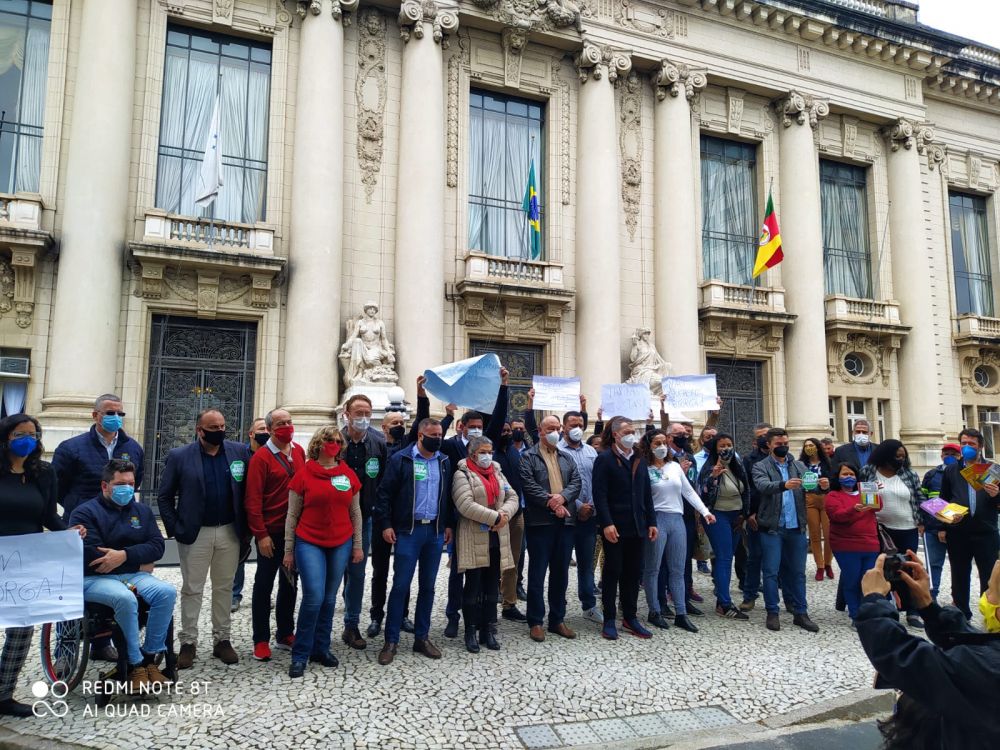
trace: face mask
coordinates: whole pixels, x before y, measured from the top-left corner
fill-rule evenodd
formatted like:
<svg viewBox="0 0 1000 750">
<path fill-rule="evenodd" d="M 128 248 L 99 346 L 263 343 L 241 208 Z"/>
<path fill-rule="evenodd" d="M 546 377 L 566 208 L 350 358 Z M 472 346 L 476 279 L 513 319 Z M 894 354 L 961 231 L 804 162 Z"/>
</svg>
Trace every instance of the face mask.
<svg viewBox="0 0 1000 750">
<path fill-rule="evenodd" d="M 730 447 L 719 451 L 719 457 L 724 461 L 729 461 L 733 455 L 733 451 Z"/>
<path fill-rule="evenodd" d="M 134 496 L 134 487 L 130 485 L 116 485 L 111 487 L 111 500 L 118 506 L 123 507 L 129 504 Z"/>
<path fill-rule="evenodd" d="M 857 484 L 857 479 L 852 476 L 844 476 L 839 478 L 840 487 L 849 492 L 853 490 Z"/>
<path fill-rule="evenodd" d="M 221 446 L 226 438 L 226 430 L 219 430 L 211 431 L 205 430 L 203 433 L 203 438 L 206 443 L 213 446 Z"/>
<path fill-rule="evenodd" d="M 513 429 L 512 432 L 512 438 L 514 442 L 520 443 L 524 441 L 525 435 L 525 431 L 522 429 Z"/>
<path fill-rule="evenodd" d="M 817 451 L 814 445 L 809 444 L 804 447 L 804 452 L 807 457 L 813 458 L 817 456 Z"/>
<path fill-rule="evenodd" d="M 574 427 L 569 430 L 568 434 L 571 441 L 575 443 L 579 443 L 583 439 L 584 433 L 583 429 L 579 427 Z"/>
<path fill-rule="evenodd" d="M 786 457 L 790 449 L 786 444 L 781 446 L 775 447 L 773 451 L 774 455 L 780 458 Z"/>
<path fill-rule="evenodd" d="M 623 447 L 627 450 L 631 450 L 638 441 L 639 438 L 634 434 L 625 434 L 620 437 L 620 441 Z"/>
<path fill-rule="evenodd" d="M 423 436 L 421 439 L 424 450 L 431 453 L 437 452 L 441 446 L 441 437 L 435 437 Z"/>
<path fill-rule="evenodd" d="M 762 436 L 756 439 L 756 443 L 757 447 L 762 451 L 767 451 L 767 440 L 766 436 Z"/>
<path fill-rule="evenodd" d="M 506 450 L 511 444 L 512 439 L 510 434 L 502 434 L 500 437 L 499 444 L 500 448 Z"/>
<path fill-rule="evenodd" d="M 978 449 L 972 446 L 968 445 L 964 445 L 962 448 L 962 458 L 966 461 L 971 461 L 975 460 L 978 456 Z"/>
<path fill-rule="evenodd" d="M 685 435 L 675 436 L 674 435 L 673 440 L 674 446 L 679 450 L 683 451 L 687 450 L 689 438 Z"/>
<path fill-rule="evenodd" d="M 553 431 L 545 434 L 545 439 L 549 445 L 554 446 L 558 444 L 560 436 L 557 431 Z"/>
<path fill-rule="evenodd" d="M 278 427 L 273 430 L 273 434 L 276 439 L 282 443 L 290 443 L 294 435 L 294 426 L 290 425 Z"/>
<path fill-rule="evenodd" d="M 869 445 L 870 441 L 869 435 L 865 434 L 858 434 L 854 436 L 854 441 L 857 446 L 863 448 Z"/>
<path fill-rule="evenodd" d="M 103 415 L 101 421 L 101 425 L 104 430 L 108 432 L 114 433 L 120 430 L 123 424 L 123 418 L 115 414 L 113 415 Z"/>
<path fill-rule="evenodd" d="M 361 417 L 357 418 L 354 418 L 350 421 L 352 426 L 356 431 L 363 432 L 367 430 L 370 424 L 370 418 L 366 417 Z"/>
<path fill-rule="evenodd" d="M 487 469 L 492 465 L 492 456 L 489 454 L 478 454 L 476 457 L 476 462 L 480 468 Z"/>
<path fill-rule="evenodd" d="M 402 440 L 405 435 L 405 427 L 402 425 L 398 425 L 390 428 L 389 430 L 389 434 L 392 439 L 397 442 Z"/>
<path fill-rule="evenodd" d="M 890 462 L 890 466 L 897 471 L 901 470 L 904 466 L 904 459 L 894 458 Z"/>
<path fill-rule="evenodd" d="M 325 455 L 331 458 L 336 458 L 340 454 L 341 448 L 340 444 L 336 442 L 323 442 L 323 450 Z"/>
<path fill-rule="evenodd" d="M 952 455 L 948 455 L 943 458 L 942 461 L 944 465 L 949 466 L 957 463 L 957 457 Z"/>
<path fill-rule="evenodd" d="M 259 432 L 253 434 L 253 439 L 257 445 L 263 447 L 267 443 L 270 438 L 269 433 L 265 432 Z"/>
<path fill-rule="evenodd" d="M 22 457 L 27 457 L 37 448 L 37 439 L 30 436 L 21 436 L 9 442 L 9 449 L 15 456 Z"/>
<path fill-rule="evenodd" d="M 654 447 L 653 453 L 656 458 L 662 460 L 666 458 L 668 454 L 668 447 L 664 445 Z"/>
<path fill-rule="evenodd" d="M 481 437 L 483 434 L 483 430 L 480 428 L 471 428 L 466 431 L 466 438 L 471 439 L 477 437 Z"/>
</svg>

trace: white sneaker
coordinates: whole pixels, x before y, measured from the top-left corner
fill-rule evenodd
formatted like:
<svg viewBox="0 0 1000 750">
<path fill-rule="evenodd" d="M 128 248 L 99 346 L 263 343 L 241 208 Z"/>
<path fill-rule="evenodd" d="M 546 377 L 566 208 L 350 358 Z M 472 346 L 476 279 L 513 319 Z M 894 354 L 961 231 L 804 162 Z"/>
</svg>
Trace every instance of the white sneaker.
<svg viewBox="0 0 1000 750">
<path fill-rule="evenodd" d="M 584 619 L 603 626 L 604 620 L 602 611 L 596 606 L 583 612 Z"/>
</svg>

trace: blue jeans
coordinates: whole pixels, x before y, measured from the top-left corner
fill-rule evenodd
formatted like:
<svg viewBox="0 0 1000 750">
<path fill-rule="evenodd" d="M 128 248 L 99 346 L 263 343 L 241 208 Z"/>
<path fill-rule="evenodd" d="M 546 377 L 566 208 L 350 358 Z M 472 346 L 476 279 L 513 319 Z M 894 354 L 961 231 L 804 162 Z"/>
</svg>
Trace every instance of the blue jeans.
<svg viewBox="0 0 1000 750">
<path fill-rule="evenodd" d="M 644 540 L 643 582 L 649 614 L 661 612 L 660 602 L 666 598 L 666 591 L 660 592 L 659 579 L 666 579 L 678 615 L 686 615 L 686 593 L 684 573 L 685 559 L 687 552 L 687 529 L 681 514 L 656 511 L 656 518 L 658 534 L 655 542 Z M 661 569 L 665 565 L 666 575 L 661 575 Z"/>
<path fill-rule="evenodd" d="M 772 613 L 779 613 L 779 571 L 781 575 L 781 585 L 789 599 L 795 614 L 805 614 L 807 610 L 805 583 L 805 564 L 808 547 L 806 534 L 798 529 L 780 528 L 760 533 L 762 557 L 763 586 L 766 611 Z"/>
<path fill-rule="evenodd" d="M 421 640 L 428 639 L 434 598 L 435 584 L 441 559 L 444 534 L 437 532 L 436 523 L 426 524 L 416 523 L 412 531 L 398 531 L 394 551 L 393 585 L 389 596 L 385 628 L 385 642 L 398 644 L 406 601 L 414 575 L 419 564 L 418 589 L 414 621 L 415 627 L 414 638 Z"/>
<path fill-rule="evenodd" d="M 358 563 L 349 563 L 347 567 L 344 592 L 345 604 L 344 626 L 358 628 L 364 592 L 366 568 L 369 553 L 371 548 L 372 521 L 369 517 L 362 522 L 362 543 L 363 559 Z"/>
<path fill-rule="evenodd" d="M 568 582 L 568 573 L 574 542 L 574 527 L 560 524 L 526 526 L 528 561 L 527 611 L 526 616 L 529 627 L 542 625 L 545 618 L 545 577 L 548 572 L 548 584 L 549 628 L 556 627 L 564 621 L 566 612 L 566 593 Z"/>
<path fill-rule="evenodd" d="M 939 541 L 936 532 L 932 530 L 927 530 L 924 535 L 924 541 L 930 568 L 931 586 L 931 595 L 936 601 L 939 590 L 941 577 L 945 560 L 947 555 L 947 544 Z"/>
<path fill-rule="evenodd" d="M 761 532 L 751 530 L 748 525 L 746 529 L 747 539 L 747 557 L 746 562 L 743 595 L 744 601 L 756 601 L 762 590 L 761 573 L 762 552 L 761 547 Z M 782 594 L 783 601 L 787 604 L 791 602 L 790 592 L 784 581 L 783 571 L 784 565 L 784 560 L 779 573 L 778 584 Z"/>
<path fill-rule="evenodd" d="M 597 529 L 596 515 L 584 522 L 577 522 L 574 528 L 574 544 L 577 564 L 578 594 L 583 611 L 588 611 L 596 607 L 596 592 L 594 570 L 594 564 Z"/>
<path fill-rule="evenodd" d="M 326 654 L 330 650 L 331 634 L 337 594 L 350 560 L 353 540 L 349 539 L 337 547 L 323 547 L 315 545 L 296 537 L 294 549 L 295 563 L 300 576 L 300 586 L 302 593 L 292 654 L 292 662 L 306 662 L 310 656 Z"/>
<path fill-rule="evenodd" d="M 241 561 L 238 565 L 234 579 L 232 595 L 233 604 L 239 603 L 242 599 L 242 591 L 244 587 L 245 579 L 245 563 Z"/>
<path fill-rule="evenodd" d="M 166 637 L 173 614 L 177 591 L 171 584 L 156 578 L 150 573 L 138 572 L 129 574 L 113 574 L 89 576 L 84 577 L 84 601 L 107 605 L 114 610 L 116 621 L 127 643 L 129 664 L 135 665 L 143 662 L 143 653 L 151 655 L 166 652 Z M 149 606 L 144 647 L 140 648 L 139 641 L 138 600 L 126 584 L 131 584 Z"/>
<path fill-rule="evenodd" d="M 715 557 L 712 569 L 717 605 L 726 608 L 733 606 L 730 590 L 735 546 L 739 541 L 737 533 L 733 527 L 737 518 L 741 515 L 741 511 L 732 511 L 715 511 L 716 523 L 712 524 L 705 524 L 704 528 L 711 544 Z"/>
<path fill-rule="evenodd" d="M 835 551 L 834 554 L 841 572 L 842 590 L 849 614 L 852 620 L 855 618 L 862 599 L 861 580 L 865 572 L 873 567 L 880 552 L 839 552 Z"/>
</svg>

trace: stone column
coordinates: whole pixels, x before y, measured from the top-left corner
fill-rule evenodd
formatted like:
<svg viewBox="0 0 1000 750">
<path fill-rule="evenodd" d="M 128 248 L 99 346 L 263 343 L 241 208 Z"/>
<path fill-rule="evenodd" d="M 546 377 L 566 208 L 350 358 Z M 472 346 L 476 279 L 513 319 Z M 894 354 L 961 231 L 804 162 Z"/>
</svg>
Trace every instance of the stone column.
<svg viewBox="0 0 1000 750">
<path fill-rule="evenodd" d="M 898 370 L 900 397 L 900 439 L 909 445 L 912 452 L 930 444 L 929 460 L 938 450 L 943 431 L 940 419 L 937 359 L 935 344 L 933 311 L 930 304 L 934 291 L 929 274 L 914 270 L 926 268 L 928 249 L 920 217 L 923 202 L 920 158 L 933 138 L 933 131 L 925 125 L 901 119 L 882 130 L 890 148 L 887 159 L 889 204 L 889 228 L 892 252 L 893 296 L 899 301 L 901 321 L 911 328 L 898 353 Z"/>
<path fill-rule="evenodd" d="M 575 56 L 580 81 L 578 121 L 577 163 L 576 260 L 576 360 L 584 394 L 599 396 L 601 384 L 618 383 L 622 380 L 621 347 L 620 223 L 619 218 L 621 181 L 614 84 L 631 69 L 631 59 L 624 53 L 585 39 L 583 49 Z"/>
<path fill-rule="evenodd" d="M 444 62 L 441 48 L 446 45 L 446 34 L 458 28 L 458 17 L 455 11 L 415 0 L 404 0 L 399 13 L 400 30 L 404 45 L 402 58 L 398 174 L 396 212 L 394 293 L 393 318 L 398 371 L 404 388 L 411 392 L 417 377 L 427 368 L 442 364 L 444 355 L 444 198 L 446 187 Z"/>
<path fill-rule="evenodd" d="M 340 133 L 344 117 L 344 40 L 343 13 L 357 6 L 357 1 L 315 0 L 301 21 L 295 116 L 290 229 L 289 274 L 285 335 L 283 404 L 305 428 L 331 422 L 338 399 L 338 350 L 344 334 L 341 318 L 341 287 L 343 244 L 344 143 Z"/>
<path fill-rule="evenodd" d="M 60 257 L 50 333 L 50 347 L 43 402 L 49 448 L 89 421 L 95 396 L 117 388 L 122 282 L 128 215 L 128 185 L 133 131 L 137 10 L 136 0 L 105 0 L 82 3 L 78 62 L 69 135 L 61 211 Z"/>
<path fill-rule="evenodd" d="M 787 428 L 794 443 L 807 436 L 829 435 L 828 396 L 822 375 L 826 372 L 825 293 L 818 155 L 813 136 L 818 120 L 829 113 L 828 102 L 793 90 L 775 105 L 782 122 L 779 138 L 779 168 L 780 202 L 776 206 L 784 251 L 784 260 L 780 266 L 788 311 L 797 316 L 796 321 L 785 329 L 785 353 Z"/>
<path fill-rule="evenodd" d="M 696 374 L 704 371 L 698 337 L 698 280 L 697 260 L 694 250 L 697 246 L 697 213 L 695 207 L 695 170 L 697 162 L 692 142 L 691 101 L 707 83 L 706 71 L 689 69 L 686 65 L 663 60 L 653 82 L 658 103 L 655 107 L 654 155 L 654 321 L 657 349 L 671 363 L 675 374 Z"/>
</svg>

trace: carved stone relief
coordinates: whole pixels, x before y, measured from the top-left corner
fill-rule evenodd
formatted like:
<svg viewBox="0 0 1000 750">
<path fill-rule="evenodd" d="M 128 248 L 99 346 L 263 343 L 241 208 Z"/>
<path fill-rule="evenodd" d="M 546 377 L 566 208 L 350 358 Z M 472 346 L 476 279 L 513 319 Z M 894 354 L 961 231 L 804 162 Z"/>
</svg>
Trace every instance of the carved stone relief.
<svg viewBox="0 0 1000 750">
<path fill-rule="evenodd" d="M 241 301 L 244 307 L 255 309 L 277 308 L 277 302 L 272 295 L 273 277 L 267 273 L 250 273 L 233 276 L 210 270 L 180 268 L 158 263 L 134 263 L 133 273 L 136 282 L 134 296 L 150 300 L 174 300 L 196 304 L 199 315 L 214 316 L 220 306 L 228 306 Z"/>
<path fill-rule="evenodd" d="M 707 348 L 741 357 L 757 354 L 769 355 L 780 351 L 783 338 L 783 325 L 758 324 L 748 321 L 729 321 L 717 319 L 704 320 L 700 328 L 701 344 Z"/>
<path fill-rule="evenodd" d="M 490 300 L 478 295 L 465 295 L 459 300 L 459 322 L 467 328 L 479 329 L 506 338 L 515 339 L 520 336 L 533 334 L 548 337 L 561 331 L 564 305 L 556 303 L 542 304 L 512 300 Z"/>
<path fill-rule="evenodd" d="M 573 27 L 582 32 L 580 7 L 572 0 L 471 0 L 475 5 L 505 26 L 534 31 L 566 28 Z"/>
<path fill-rule="evenodd" d="M 558 91 L 559 105 L 560 152 L 561 172 L 561 196 L 563 205 L 569 205 L 571 200 L 571 162 L 570 153 L 571 131 L 570 90 L 569 84 L 562 75 L 562 65 L 560 60 L 554 60 L 552 64 L 552 79 Z"/>
<path fill-rule="evenodd" d="M 635 70 L 628 75 L 622 90 L 620 106 L 620 122 L 619 133 L 622 176 L 621 194 L 624 208 L 626 226 L 631 240 L 635 239 L 636 230 L 638 226 L 641 202 L 642 156 L 643 146 L 642 129 L 642 112 L 641 77 Z"/>
<path fill-rule="evenodd" d="M 894 335 L 877 339 L 869 335 L 840 331 L 828 338 L 827 355 L 828 378 L 831 383 L 839 381 L 851 385 L 870 385 L 879 380 L 884 388 L 889 386 L 891 373 L 890 363 L 892 351 L 899 348 L 901 342 L 900 337 Z M 846 369 L 844 361 L 846 355 L 853 352 L 861 355 L 869 366 L 858 376 L 853 374 Z"/>
<path fill-rule="evenodd" d="M 459 157 L 460 87 L 460 78 L 462 66 L 469 67 L 471 42 L 466 34 L 458 34 L 459 53 L 451 55 L 448 62 L 447 101 L 446 160 L 446 177 L 448 187 L 458 187 Z"/>
<path fill-rule="evenodd" d="M 501 37 L 504 59 L 504 82 L 506 86 L 516 88 L 520 86 L 522 55 L 528 41 L 528 32 L 525 28 L 509 27 L 503 29 Z"/>
<path fill-rule="evenodd" d="M 355 88 L 357 111 L 357 156 L 367 202 L 371 203 L 383 161 L 384 133 L 384 117 L 387 98 L 386 35 L 387 25 L 385 17 L 378 8 L 367 6 L 359 13 L 359 43 L 358 66 Z"/>
<path fill-rule="evenodd" d="M 994 395 L 1000 392 L 1000 378 L 996 378 L 988 385 L 984 387 L 977 382 L 975 375 L 976 369 L 981 366 L 989 367 L 996 373 L 1000 373 L 1000 351 L 985 347 L 961 357 L 961 368 L 960 377 L 963 390 L 985 395 Z"/>
<path fill-rule="evenodd" d="M 727 88 L 727 129 L 729 133 L 738 134 L 741 132 L 744 107 L 744 97 L 746 92 L 739 89 Z"/>
</svg>

